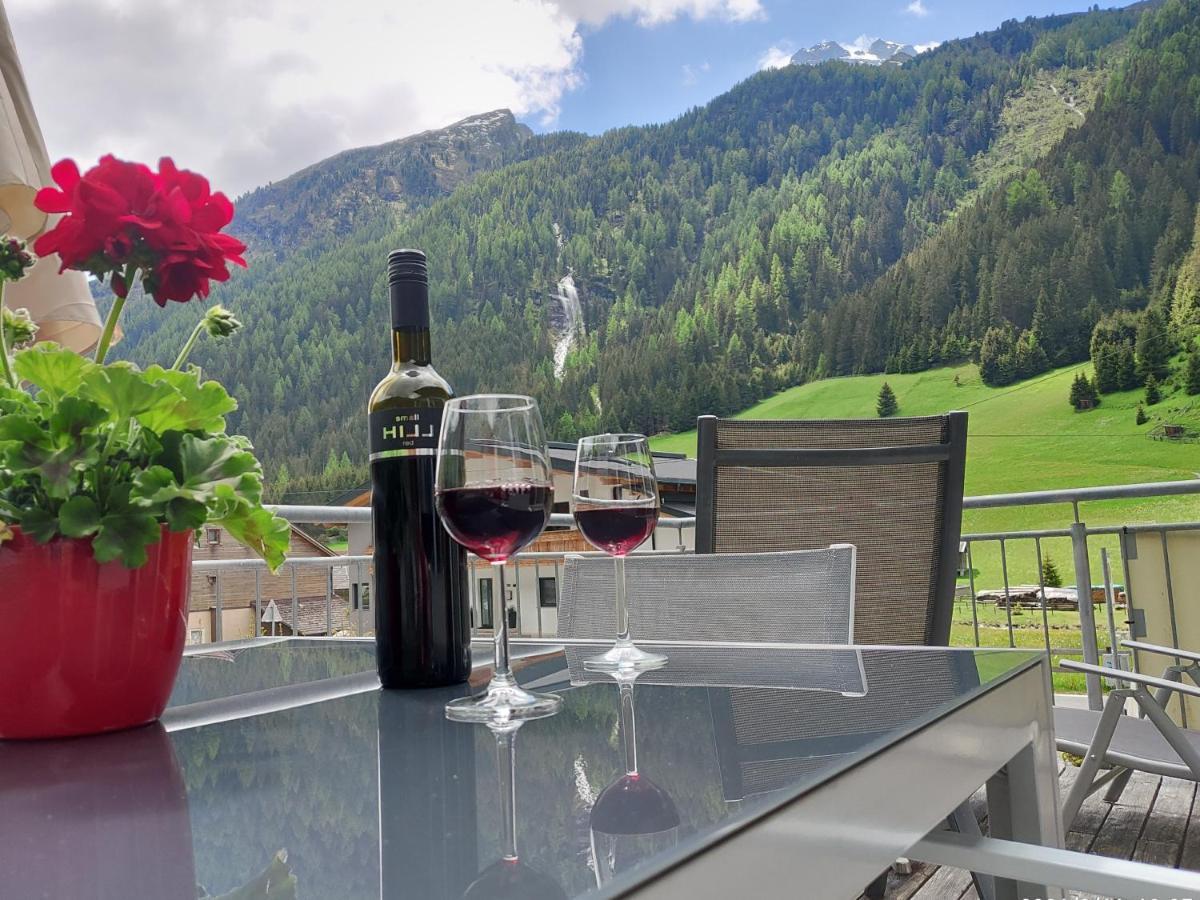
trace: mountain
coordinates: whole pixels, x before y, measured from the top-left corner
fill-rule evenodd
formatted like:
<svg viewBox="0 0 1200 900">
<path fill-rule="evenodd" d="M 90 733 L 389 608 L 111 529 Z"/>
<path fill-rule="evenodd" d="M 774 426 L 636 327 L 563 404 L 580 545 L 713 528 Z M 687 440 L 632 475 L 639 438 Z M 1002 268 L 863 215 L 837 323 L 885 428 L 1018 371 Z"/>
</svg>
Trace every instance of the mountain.
<svg viewBox="0 0 1200 900">
<path fill-rule="evenodd" d="M 847 44 L 827 40 L 796 53 L 791 58 L 791 63 L 798 65 L 817 65 L 824 62 L 835 60 L 851 63 L 879 66 L 886 63 L 898 65 L 915 57 L 919 53 L 914 46 L 881 39 L 869 40 L 861 38 L 858 42 Z"/>
<path fill-rule="evenodd" d="M 476 173 L 511 161 L 534 133 L 528 126 L 516 122 L 510 110 L 500 109 L 463 119 L 451 125 L 376 146 L 349 150 L 317 163 L 280 181 L 252 191 L 236 201 L 237 217 L 232 229 L 256 252 L 282 254 L 308 243 L 343 238 L 367 219 L 387 211 L 406 214 L 448 194 Z"/>
<path fill-rule="evenodd" d="M 1200 193 L 1200 0 L 1166 0 L 1162 5 L 1005 22 L 996 30 L 939 46 L 902 66 L 790 66 L 760 73 L 666 125 L 616 129 L 600 136 L 548 135 L 525 139 L 511 163 L 477 171 L 445 197 L 388 207 L 327 244 L 259 262 L 214 293 L 250 326 L 225 344 L 201 344 L 192 359 L 230 386 L 242 404 L 233 424 L 253 439 L 275 480 L 286 470 L 293 490 L 324 491 L 365 459 L 364 401 L 389 359 L 384 259 L 394 246 L 417 246 L 428 251 L 437 367 L 460 392 L 499 390 L 535 394 L 553 437 L 568 438 L 597 430 L 686 431 L 700 413 L 730 414 L 783 387 L 854 372 L 911 371 L 965 359 L 989 360 L 988 372 L 1022 374 L 1088 358 L 1091 330 L 1106 317 L 1181 306 L 1184 324 L 1197 304 L 1185 261 L 1196 257 L 1195 203 Z M 192 304 L 165 311 L 131 302 L 123 351 L 135 360 L 171 359 L 200 313 Z M 555 359 L 567 302 L 581 321 L 572 346 Z"/>
</svg>

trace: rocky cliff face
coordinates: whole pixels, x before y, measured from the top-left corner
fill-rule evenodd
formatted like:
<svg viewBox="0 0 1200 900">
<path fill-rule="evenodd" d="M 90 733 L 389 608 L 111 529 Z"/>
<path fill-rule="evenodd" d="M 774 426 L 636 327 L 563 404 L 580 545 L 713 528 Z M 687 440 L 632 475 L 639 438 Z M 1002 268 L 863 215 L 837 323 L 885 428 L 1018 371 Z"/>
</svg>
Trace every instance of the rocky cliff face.
<svg viewBox="0 0 1200 900">
<path fill-rule="evenodd" d="M 252 191 L 237 202 L 237 218 L 232 229 L 250 245 L 251 253 L 280 255 L 318 241 L 341 237 L 373 216 L 389 211 L 407 213 L 449 193 L 479 170 L 493 168 L 510 160 L 533 132 L 526 126 L 517 122 L 509 110 L 501 109 L 469 117 L 442 129 L 428 131 L 377 146 L 353 149 L 323 160 L 283 180 Z"/>
</svg>

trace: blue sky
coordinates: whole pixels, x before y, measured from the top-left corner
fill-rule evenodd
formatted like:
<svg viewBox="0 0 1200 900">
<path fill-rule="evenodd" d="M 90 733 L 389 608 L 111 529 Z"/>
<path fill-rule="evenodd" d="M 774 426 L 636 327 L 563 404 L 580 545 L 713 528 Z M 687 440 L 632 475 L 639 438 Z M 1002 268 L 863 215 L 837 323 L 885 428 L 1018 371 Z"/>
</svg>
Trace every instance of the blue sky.
<svg viewBox="0 0 1200 900">
<path fill-rule="evenodd" d="M 152 162 L 163 154 L 204 173 L 231 195 L 280 178 L 347 148 L 383 143 L 502 107 L 538 130 L 573 129 L 596 133 L 615 126 L 666 121 L 754 74 L 765 54 L 806 47 L 825 39 L 852 41 L 863 34 L 916 43 L 936 42 L 994 28 L 1005 19 L 1081 9 L 1080 0 L 854 0 L 839 3 L 775 0 L 338 0 L 9 0 L 3 2 L 51 157 L 70 156 L 89 166 L 103 153 Z M 120 97 L 121 115 L 96 115 Z"/>
<path fill-rule="evenodd" d="M 849 42 L 863 34 L 917 44 L 937 42 L 993 29 L 1006 19 L 1083 10 L 1088 4 L 1066 0 L 993 0 L 985 3 L 956 0 L 921 0 L 918 13 L 906 9 L 909 0 L 858 0 L 846 3 L 793 3 L 763 0 L 764 16 L 745 21 L 684 17 L 650 27 L 628 17 L 610 19 L 598 27 L 582 25 L 581 84 L 563 95 L 558 119 L 548 126 L 535 117 L 526 121 L 537 130 L 571 129 L 592 133 L 623 125 L 667 121 L 691 107 L 706 102 L 755 72 L 765 53 L 772 47 L 794 50 L 828 39 Z"/>
</svg>

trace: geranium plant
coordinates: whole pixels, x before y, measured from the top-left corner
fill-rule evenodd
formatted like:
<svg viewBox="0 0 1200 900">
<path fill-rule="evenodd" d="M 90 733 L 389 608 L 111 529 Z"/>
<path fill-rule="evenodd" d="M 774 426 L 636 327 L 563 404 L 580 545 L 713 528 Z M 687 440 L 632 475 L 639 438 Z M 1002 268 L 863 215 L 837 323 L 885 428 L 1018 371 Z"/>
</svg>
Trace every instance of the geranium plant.
<svg viewBox="0 0 1200 900">
<path fill-rule="evenodd" d="M 115 297 L 92 360 L 48 342 L 9 353 L 12 342 L 31 335 L 20 316 L 0 314 L 0 439 L 0 542 L 13 524 L 41 544 L 58 537 L 90 539 L 95 559 L 137 568 L 147 560 L 147 548 L 160 540 L 162 525 L 173 531 L 193 530 L 207 523 L 221 525 L 277 568 L 289 543 L 289 525 L 262 506 L 262 470 L 246 437 L 226 434 L 225 418 L 237 405 L 218 382 L 201 380 L 199 369 L 185 366 L 188 354 L 201 335 L 228 336 L 240 323 L 219 306 L 208 309 L 170 368 L 106 361 L 121 311 L 136 282 L 158 305 L 208 297 L 211 282 L 228 279 L 228 264 L 244 265 L 244 244 L 221 231 L 233 218 L 233 205 L 204 179 L 164 158 L 157 169 L 107 156 L 84 174 L 68 159 L 51 170 L 58 187 L 42 189 L 35 201 L 40 209 L 63 217 L 33 244 L 36 254 L 59 253 L 63 268 L 79 269 L 109 283 Z M 20 278 L 33 260 L 19 241 L 0 241 L 0 310 L 4 281 Z"/>
</svg>

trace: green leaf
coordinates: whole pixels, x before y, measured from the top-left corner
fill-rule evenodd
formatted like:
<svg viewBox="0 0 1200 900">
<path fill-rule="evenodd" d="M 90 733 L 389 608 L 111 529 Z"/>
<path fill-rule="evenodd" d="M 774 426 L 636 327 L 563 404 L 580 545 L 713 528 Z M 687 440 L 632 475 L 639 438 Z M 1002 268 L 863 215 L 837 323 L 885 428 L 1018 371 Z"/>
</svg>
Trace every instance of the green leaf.
<svg viewBox="0 0 1200 900">
<path fill-rule="evenodd" d="M 261 468 L 252 453 L 241 449 L 228 437 L 221 435 L 206 438 L 169 432 L 163 435 L 163 449 L 159 456 L 160 465 L 152 466 L 135 476 L 133 496 L 138 504 L 164 503 L 179 496 L 205 503 L 214 499 L 217 485 L 228 486 L 247 502 L 257 503 L 261 495 Z"/>
<path fill-rule="evenodd" d="M 208 521 L 208 511 L 205 504 L 185 498 L 175 498 L 167 503 L 165 507 L 165 516 L 169 529 L 174 532 L 194 530 L 203 526 Z"/>
<path fill-rule="evenodd" d="M 48 542 L 58 534 L 58 521 L 56 516 L 52 513 L 40 508 L 33 508 L 23 512 L 18 523 L 24 532 L 34 539 L 37 543 L 44 544 Z"/>
<path fill-rule="evenodd" d="M 181 393 L 166 381 L 139 371 L 130 363 L 118 362 L 95 368 L 83 378 L 82 393 L 106 408 L 114 421 L 120 421 L 146 413 L 160 407 L 172 407 L 182 400 Z"/>
<path fill-rule="evenodd" d="M 33 384 L 52 400 L 56 400 L 78 389 L 87 370 L 96 368 L 95 364 L 74 353 L 51 342 L 44 342 L 14 354 L 13 368 L 20 378 Z"/>
<path fill-rule="evenodd" d="M 33 416 L 10 414 L 0 418 L 0 442 L 7 441 L 13 441 L 25 444 L 29 444 L 51 450 L 52 446 L 49 434 Z"/>
<path fill-rule="evenodd" d="M 198 371 L 194 369 L 186 372 L 166 370 L 159 366 L 150 366 L 144 374 L 144 378 L 163 381 L 176 390 L 178 397 L 137 415 L 138 420 L 144 426 L 160 434 L 170 430 L 187 431 L 202 431 L 218 434 L 223 433 L 225 428 L 224 415 L 237 409 L 237 402 L 215 381 L 200 382 Z"/>
<path fill-rule="evenodd" d="M 80 495 L 68 499 L 60 509 L 58 519 L 59 528 L 62 534 L 68 537 L 81 538 L 95 534 L 99 530 L 101 520 L 99 509 L 95 501 L 91 497 Z"/>
<path fill-rule="evenodd" d="M 236 539 L 252 549 L 266 561 L 271 571 L 275 572 L 285 560 L 290 541 L 290 526 L 288 522 L 263 508 L 246 504 L 240 504 L 224 517 L 214 521 L 225 529 Z"/>
<path fill-rule="evenodd" d="M 91 400 L 75 396 L 67 396 L 58 401 L 53 408 L 49 418 L 50 431 L 55 447 L 66 447 L 69 442 L 77 442 L 84 432 L 110 420 L 110 413 L 101 405 Z"/>
<path fill-rule="evenodd" d="M 92 544 L 95 559 L 99 562 L 108 562 L 118 559 L 128 568 L 136 568 L 144 565 L 148 557 L 146 548 L 161 539 L 161 526 L 154 514 L 133 504 L 130 498 L 130 486 L 122 484 L 114 487 L 108 498 L 108 511 L 101 519 L 100 525 Z"/>
</svg>

